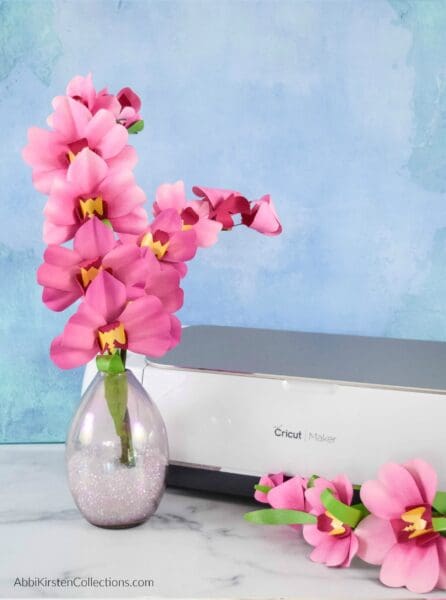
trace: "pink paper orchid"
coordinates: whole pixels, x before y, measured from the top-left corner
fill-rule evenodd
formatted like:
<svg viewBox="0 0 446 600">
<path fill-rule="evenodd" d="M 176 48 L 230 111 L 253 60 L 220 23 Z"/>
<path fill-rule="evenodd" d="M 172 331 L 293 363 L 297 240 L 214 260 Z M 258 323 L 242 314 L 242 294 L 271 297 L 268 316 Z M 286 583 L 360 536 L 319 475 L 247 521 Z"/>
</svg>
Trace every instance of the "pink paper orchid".
<svg viewBox="0 0 446 600">
<path fill-rule="evenodd" d="M 353 529 L 329 513 L 321 501 L 321 493 L 326 489 L 331 490 L 335 498 L 347 505 L 351 504 L 353 496 L 353 489 L 352 485 L 346 476 L 341 475 L 330 481 L 320 477 L 315 479 L 312 486 L 306 490 L 305 495 L 309 512 L 317 516 L 317 525 L 303 525 L 303 535 L 305 540 L 315 548 L 310 555 L 312 561 L 325 564 L 331 567 L 348 567 L 358 550 L 358 541 Z"/>
<path fill-rule="evenodd" d="M 446 539 L 432 528 L 432 507 L 437 487 L 437 473 L 427 462 L 417 459 L 402 465 L 390 462 L 380 469 L 377 480 L 366 481 L 361 488 L 361 499 L 371 513 L 358 525 L 356 532 L 359 542 L 358 556 L 367 562 L 381 566 L 380 575 L 381 582 L 390 587 L 406 587 L 417 594 L 426 593 L 436 588 L 446 589 Z"/>
<path fill-rule="evenodd" d="M 159 213 L 147 229 L 138 239 L 138 243 L 140 247 L 145 249 L 146 253 L 152 253 L 164 267 L 177 269 L 181 276 L 185 275 L 184 262 L 192 259 L 195 255 L 197 248 L 197 242 L 195 230 L 189 229 L 184 229 L 182 220 L 176 209 L 166 209 Z"/>
<path fill-rule="evenodd" d="M 193 186 L 193 193 L 209 204 L 209 218 L 221 223 L 224 230 L 229 230 L 235 225 L 233 217 L 238 214 L 242 215 L 250 212 L 250 206 L 249 201 L 238 192 L 231 190 Z"/>
<path fill-rule="evenodd" d="M 88 288 L 84 300 L 76 312 L 68 321 L 62 334 L 53 340 L 50 353 L 55 364 L 64 370 L 81 366 L 99 354 L 116 351 L 118 349 L 129 349 L 137 353 L 156 357 L 162 355 L 179 342 L 181 328 L 177 319 L 165 310 L 158 297 L 146 295 L 129 302 L 125 285 L 106 271 L 101 271 Z"/>
<path fill-rule="evenodd" d="M 140 249 L 135 245 L 128 245 L 117 244 L 111 229 L 94 216 L 78 230 L 74 238 L 73 250 L 61 246 L 51 245 L 46 249 L 44 256 L 44 262 L 40 267 L 37 274 L 38 283 L 44 287 L 42 300 L 52 310 L 59 311 L 63 310 L 85 294 L 91 283 L 102 270 L 106 270 L 126 285 L 128 297 L 132 299 L 144 294 L 151 276 L 149 263 L 142 255 Z M 173 295 L 177 292 L 172 287 L 168 289 Z M 159 265 L 151 265 L 155 268 Z"/>
<path fill-rule="evenodd" d="M 196 239 L 198 247 L 208 247 L 216 243 L 218 235 L 222 228 L 222 224 L 216 221 L 210 219 L 210 206 L 208 202 L 196 201 L 187 201 L 186 196 L 185 189 L 183 181 L 178 181 L 173 184 L 163 184 L 157 188 L 155 201 L 153 207 L 155 217 L 164 210 L 169 209 L 175 209 L 181 217 L 183 230 L 193 229 L 196 234 Z"/>
<path fill-rule="evenodd" d="M 242 214 L 242 223 L 248 227 L 257 231 L 265 235 L 273 236 L 278 235 L 282 232 L 282 228 L 272 200 L 269 195 L 265 195 L 258 201 L 253 203 L 249 212 Z"/>
<path fill-rule="evenodd" d="M 281 484 L 285 481 L 285 476 L 283 472 L 277 472 L 279 473 L 269 474 L 265 475 L 260 478 L 258 485 L 264 487 L 272 489 Z M 269 504 L 268 497 L 269 489 L 267 492 L 256 489 L 254 496 L 257 501 L 263 503 Z"/>
<path fill-rule="evenodd" d="M 58 96 L 53 101 L 54 111 L 47 120 L 54 131 L 49 131 L 34 127 L 28 131 L 29 142 L 23 151 L 23 158 L 33 169 L 33 183 L 40 192 L 48 194 L 54 182 L 64 180 L 69 167 L 83 149 L 88 147 L 107 162 L 109 168 L 121 168 L 132 169 L 136 163 L 136 154 L 133 147 L 127 145 L 128 135 L 126 128 L 116 122 L 115 117 L 111 111 L 105 109 L 101 109 L 93 115 L 83 103 L 68 96 Z"/>
<path fill-rule="evenodd" d="M 127 128 L 131 127 L 137 121 L 141 120 L 141 116 L 139 112 L 141 108 L 141 101 L 138 95 L 129 87 L 125 87 L 119 91 L 116 98 L 119 104 L 119 112 L 116 120 Z"/>
<path fill-rule="evenodd" d="M 67 84 L 66 95 L 80 102 L 86 106 L 93 115 L 101 109 L 105 109 L 110 111 L 116 116 L 120 111 L 121 107 L 117 97 L 112 94 L 108 93 L 107 89 L 105 88 L 97 92 L 94 86 L 91 73 L 86 76 L 76 76 Z"/>
<path fill-rule="evenodd" d="M 146 199 L 143 190 L 137 186 L 132 171 L 125 169 L 111 170 L 104 160 L 88 148 L 84 148 L 78 155 L 76 159 L 68 168 L 65 181 L 57 180 L 53 183 L 48 201 L 44 210 L 46 221 L 44 225 L 44 241 L 49 244 L 60 244 L 72 238 L 80 226 L 93 217 L 107 219 L 116 232 L 135 234 L 142 232 L 147 226 L 147 215 L 142 206 Z"/>
</svg>

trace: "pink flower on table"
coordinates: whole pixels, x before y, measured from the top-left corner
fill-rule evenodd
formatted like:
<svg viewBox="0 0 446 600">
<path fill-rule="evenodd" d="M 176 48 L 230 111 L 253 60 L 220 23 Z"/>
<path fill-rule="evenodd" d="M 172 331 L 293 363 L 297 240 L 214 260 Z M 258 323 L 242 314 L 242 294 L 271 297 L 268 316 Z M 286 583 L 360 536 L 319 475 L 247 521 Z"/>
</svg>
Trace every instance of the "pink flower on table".
<svg viewBox="0 0 446 600">
<path fill-rule="evenodd" d="M 83 103 L 66 96 L 60 96 L 53 99 L 54 113 L 47 119 L 54 131 L 49 131 L 34 127 L 29 130 L 28 135 L 29 142 L 22 152 L 24 160 L 33 168 L 33 182 L 37 190 L 46 194 L 50 192 L 52 184 L 56 181 L 64 180 L 70 165 L 84 148 L 89 148 L 106 161 L 109 168 L 130 169 L 136 164 L 136 153 L 133 147 L 127 145 L 128 135 L 126 128 L 117 123 L 113 114 L 110 110 L 101 109 L 93 115 Z"/>
<path fill-rule="evenodd" d="M 116 120 L 127 128 L 128 128 L 136 122 L 142 119 L 139 112 L 141 108 L 141 101 L 138 95 L 129 87 L 125 87 L 119 91 L 116 97 L 119 104 L 119 112 Z"/>
<path fill-rule="evenodd" d="M 161 263 L 165 267 L 169 268 L 174 267 L 182 276 L 184 273 L 183 263 L 194 257 L 197 249 L 197 244 L 196 235 L 194 230 L 184 230 L 182 220 L 176 209 L 167 209 L 160 212 L 142 235 L 138 239 L 138 245 L 142 248 L 146 249 L 146 253 L 152 253 Z"/>
<path fill-rule="evenodd" d="M 46 221 L 44 225 L 44 241 L 49 244 L 60 244 L 72 238 L 81 225 L 93 217 L 109 220 L 115 232 L 138 234 L 147 227 L 147 215 L 142 206 L 145 201 L 145 195 L 142 189 L 137 186 L 132 172 L 126 169 L 114 170 L 110 169 L 106 162 L 89 148 L 85 148 L 78 155 L 75 161 L 69 166 L 65 182 L 58 180 L 53 183 L 48 201 L 44 210 Z"/>
<path fill-rule="evenodd" d="M 134 352 L 156 357 L 161 356 L 179 342 L 181 331 L 179 320 L 165 310 L 158 297 L 146 295 L 128 302 L 126 286 L 107 271 L 101 271 L 88 288 L 85 298 L 74 315 L 69 319 L 62 334 L 53 340 L 50 353 L 52 359 L 57 366 L 66 369 L 78 367 L 86 363 L 99 353 L 112 353 L 118 349 L 129 349 Z"/>
<path fill-rule="evenodd" d="M 223 230 L 230 230 L 234 225 L 234 221 L 233 217 L 238 214 L 242 215 L 250 212 L 250 205 L 247 199 L 238 192 L 232 190 L 228 190 L 213 188 L 209 188 L 198 186 L 193 186 L 193 193 L 209 204 L 209 218 L 222 224 Z"/>
<path fill-rule="evenodd" d="M 347 505 L 351 504 L 353 496 L 353 489 L 352 485 L 346 476 L 340 475 L 331 481 L 321 478 L 316 478 L 312 487 L 306 489 L 305 496 L 309 512 L 317 516 L 317 525 L 303 525 L 303 535 L 306 541 L 315 548 L 310 555 L 310 559 L 316 562 L 325 564 L 331 567 L 349 567 L 352 559 L 358 551 L 358 541 L 354 531 L 346 524 L 340 521 L 327 511 L 321 500 L 321 494 L 326 489 L 330 489 L 333 493 L 334 497 Z"/>
<path fill-rule="evenodd" d="M 218 235 L 222 228 L 222 224 L 216 221 L 210 219 L 210 206 L 208 202 L 196 201 L 187 201 L 186 196 L 185 189 L 183 180 L 175 183 L 161 185 L 157 188 L 155 201 L 153 207 L 155 216 L 165 209 L 175 209 L 181 217 L 183 230 L 193 229 L 196 233 L 197 243 L 198 247 L 208 247 L 216 243 Z"/>
<path fill-rule="evenodd" d="M 242 215 L 242 223 L 248 227 L 257 231 L 265 235 L 273 236 L 278 235 L 282 232 L 282 227 L 273 203 L 269 195 L 265 195 L 258 202 L 253 202 L 249 212 Z"/>
<path fill-rule="evenodd" d="M 364 561 L 381 566 L 380 575 L 381 582 L 390 587 L 405 587 L 416 593 L 426 593 L 436 588 L 446 589 L 446 539 L 432 528 L 432 508 L 437 486 L 437 474 L 429 464 L 418 458 L 404 465 L 389 462 L 380 469 L 377 480 L 366 481 L 361 489 L 361 500 L 371 513 L 358 525 L 356 532 L 359 542 L 358 554 Z"/>
<path fill-rule="evenodd" d="M 270 488 L 274 488 L 284 482 L 285 477 L 283 472 L 277 472 L 279 473 L 265 475 L 261 477 L 259 481 L 259 485 L 264 486 Z M 260 502 L 268 504 L 268 492 L 263 492 L 257 489 L 254 494 L 255 499 Z"/>
<path fill-rule="evenodd" d="M 53 244 L 48 247 L 44 254 L 44 263 L 39 267 L 37 275 L 38 283 L 44 287 L 42 298 L 44 303 L 51 309 L 57 311 L 63 310 L 85 294 L 93 280 L 102 270 L 106 270 L 126 285 L 128 298 L 135 298 L 145 293 L 145 289 L 150 273 L 150 267 L 137 246 L 129 244 L 123 245 L 116 242 L 112 230 L 95 217 L 81 226 L 74 238 L 74 250 Z"/>
</svg>

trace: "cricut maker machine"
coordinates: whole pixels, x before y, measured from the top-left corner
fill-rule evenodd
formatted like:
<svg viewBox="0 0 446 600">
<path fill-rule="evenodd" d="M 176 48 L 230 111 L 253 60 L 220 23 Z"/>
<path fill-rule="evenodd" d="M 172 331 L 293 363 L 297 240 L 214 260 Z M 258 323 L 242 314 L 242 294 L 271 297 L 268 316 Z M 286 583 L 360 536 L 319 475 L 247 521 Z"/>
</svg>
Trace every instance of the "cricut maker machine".
<svg viewBox="0 0 446 600">
<path fill-rule="evenodd" d="M 380 465 L 390 460 L 402 462 L 419 456 L 433 463 L 440 474 L 440 486 L 446 487 L 446 343 L 257 329 L 210 326 L 184 327 L 181 345 L 159 360 L 130 354 L 128 366 L 142 382 L 160 410 L 167 427 L 170 450 L 169 484 L 181 487 L 246 495 L 252 495 L 252 486 L 259 476 L 268 472 L 284 471 L 288 474 L 320 474 L 331 477 L 343 471 L 356 483 L 375 476 Z M 84 390 L 95 374 L 95 365 L 90 363 L 84 376 Z"/>
</svg>

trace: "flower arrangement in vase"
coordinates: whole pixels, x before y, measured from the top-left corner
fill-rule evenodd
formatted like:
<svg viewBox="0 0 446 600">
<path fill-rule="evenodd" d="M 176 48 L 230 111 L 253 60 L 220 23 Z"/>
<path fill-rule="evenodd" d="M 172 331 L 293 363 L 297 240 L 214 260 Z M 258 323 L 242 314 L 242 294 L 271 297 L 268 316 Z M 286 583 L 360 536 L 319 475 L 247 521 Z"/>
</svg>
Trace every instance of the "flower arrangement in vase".
<svg viewBox="0 0 446 600">
<path fill-rule="evenodd" d="M 63 331 L 51 344 L 50 357 L 62 369 L 77 368 L 95 358 L 99 373 L 85 393 L 67 439 L 67 466 L 70 488 L 81 513 L 93 524 L 113 528 L 133 526 L 145 521 L 155 511 L 163 492 L 168 458 L 168 443 L 163 421 L 155 405 L 141 385 L 126 367 L 127 350 L 153 357 L 162 356 L 181 341 L 181 324 L 175 313 L 183 304 L 181 281 L 187 273 L 187 262 L 195 256 L 197 249 L 214 245 L 220 232 L 242 225 L 269 236 L 279 235 L 282 229 L 272 201 L 268 195 L 252 202 L 237 191 L 195 186 L 193 199 L 187 198 L 183 181 L 160 185 L 156 192 L 150 220 L 144 207 L 146 195 L 137 184 L 132 170 L 138 160 L 134 148 L 128 144 L 129 136 L 143 131 L 140 97 L 128 86 L 115 94 L 95 89 L 91 75 L 74 77 L 68 84 L 65 94 L 53 99 L 53 111 L 47 119 L 50 130 L 34 127 L 29 130 L 29 141 L 23 152 L 24 160 L 31 166 L 34 187 L 48 197 L 44 210 L 43 240 L 47 245 L 36 279 L 43 288 L 42 300 L 50 310 L 63 311 L 80 300 L 76 312 L 69 318 Z"/>
</svg>

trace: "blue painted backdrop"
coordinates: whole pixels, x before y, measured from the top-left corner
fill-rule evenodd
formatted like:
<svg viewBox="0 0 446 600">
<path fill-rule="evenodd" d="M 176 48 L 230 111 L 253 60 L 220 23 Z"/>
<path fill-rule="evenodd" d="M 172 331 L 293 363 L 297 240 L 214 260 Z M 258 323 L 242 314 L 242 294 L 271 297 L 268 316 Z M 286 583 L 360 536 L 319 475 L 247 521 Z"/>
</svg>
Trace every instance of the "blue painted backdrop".
<svg viewBox="0 0 446 600">
<path fill-rule="evenodd" d="M 29 170 L 20 159 L 28 125 L 43 125 L 52 97 L 62 91 L 71 75 L 93 71 L 96 83 L 116 91 L 125 84 L 136 88 L 143 98 L 146 130 L 134 140 L 141 158 L 136 175 L 151 198 L 158 183 L 183 178 L 189 188 L 194 184 L 237 188 L 253 198 L 270 191 L 284 223 L 284 235 L 271 240 L 242 229 L 223 235 L 219 245 L 199 255 L 185 283 L 186 303 L 181 315 L 187 323 L 235 324 L 318 331 L 446 340 L 446 3 L 440 0 L 298 1 L 183 0 L 179 2 L 143 0 L 36 1 L 0 0 L 0 96 L 1 120 L 0 171 L 1 210 L 0 249 L 0 322 L 2 355 L 0 361 L 0 441 L 63 440 L 67 424 L 78 401 L 81 371 L 59 372 L 48 360 L 49 341 L 60 331 L 66 317 L 48 312 L 40 303 L 40 291 L 33 280 L 42 254 L 41 232 L 43 197 L 32 189 Z"/>
</svg>

